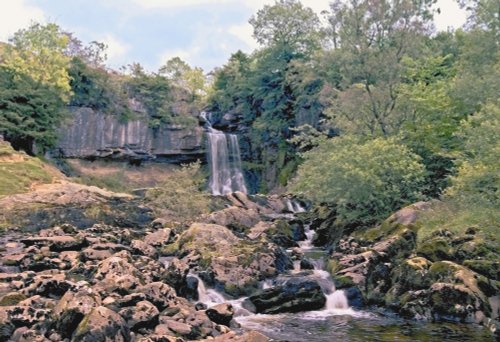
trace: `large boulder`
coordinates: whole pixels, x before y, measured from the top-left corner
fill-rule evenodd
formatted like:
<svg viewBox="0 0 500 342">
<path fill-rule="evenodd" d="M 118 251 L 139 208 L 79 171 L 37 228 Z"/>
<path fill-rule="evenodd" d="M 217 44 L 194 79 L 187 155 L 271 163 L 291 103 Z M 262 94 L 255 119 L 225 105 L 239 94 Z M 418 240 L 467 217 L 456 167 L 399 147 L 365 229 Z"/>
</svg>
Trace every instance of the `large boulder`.
<svg viewBox="0 0 500 342">
<path fill-rule="evenodd" d="M 317 310 L 323 308 L 326 302 L 326 298 L 320 286 L 316 281 L 312 280 L 297 278 L 292 278 L 282 285 L 263 290 L 249 297 L 246 307 L 258 313 L 271 314 L 275 314 L 285 312 L 295 312 Z M 248 305 L 249 301 L 252 305 Z"/>
<path fill-rule="evenodd" d="M 118 314 L 113 311 L 102 306 L 100 306 L 95 308 L 81 321 L 73 335 L 72 342 L 127 342 L 131 341 L 130 332 L 124 319 Z"/>
<path fill-rule="evenodd" d="M 135 306 L 122 309 L 119 313 L 127 322 L 128 327 L 132 330 L 136 331 L 142 328 L 154 328 L 158 324 L 159 310 L 152 304 L 148 301 L 139 301 Z"/>
<path fill-rule="evenodd" d="M 67 291 L 54 308 L 53 313 L 53 318 L 55 322 L 55 328 L 63 338 L 70 338 L 72 334 L 85 316 L 89 314 L 92 310 L 101 305 L 101 299 L 99 295 L 89 287 L 84 287 L 74 291 Z"/>
<path fill-rule="evenodd" d="M 177 254 L 186 255 L 188 259 L 192 259 L 195 254 L 198 258 L 197 263 L 205 275 L 204 279 L 213 285 L 223 288 L 226 292 L 234 296 L 249 294 L 258 288 L 258 280 L 274 276 L 288 268 L 291 268 L 291 262 L 279 247 L 271 243 L 253 242 L 238 238 L 232 231 L 225 227 L 213 224 L 195 223 L 179 237 L 177 244 Z"/>
<path fill-rule="evenodd" d="M 99 263 L 94 278 L 100 290 L 109 293 L 115 291 L 122 294 L 127 294 L 133 289 L 141 285 L 142 283 L 141 279 L 142 275 L 140 271 L 132 265 L 127 254 L 118 255 L 118 253 L 106 259 Z"/>
</svg>

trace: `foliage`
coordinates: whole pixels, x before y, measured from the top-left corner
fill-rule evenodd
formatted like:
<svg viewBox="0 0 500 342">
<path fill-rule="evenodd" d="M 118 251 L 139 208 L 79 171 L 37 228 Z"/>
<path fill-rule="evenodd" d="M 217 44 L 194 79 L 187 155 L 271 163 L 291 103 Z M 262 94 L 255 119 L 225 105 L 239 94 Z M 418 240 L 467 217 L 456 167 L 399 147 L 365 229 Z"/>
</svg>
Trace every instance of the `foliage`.
<svg viewBox="0 0 500 342">
<path fill-rule="evenodd" d="M 183 222 L 191 220 L 200 215 L 208 212 L 210 202 L 208 193 L 202 190 L 205 186 L 205 180 L 200 171 L 201 162 L 197 162 L 189 165 L 183 165 L 181 169 L 175 172 L 162 184 L 158 187 L 150 190 L 146 193 L 146 199 L 151 206 L 156 210 L 158 215 L 165 215 L 169 217 Z"/>
<path fill-rule="evenodd" d="M 324 202 L 335 206 L 338 214 L 338 220 L 343 224 L 369 225 L 385 218 L 393 211 L 422 198 L 424 175 L 424 168 L 419 157 L 410 152 L 408 148 L 393 139 L 380 138 L 364 141 L 349 136 L 345 136 L 328 140 L 312 150 L 304 154 L 304 163 L 300 166 L 296 177 L 291 186 L 291 190 L 303 194 L 319 203 Z"/>
<path fill-rule="evenodd" d="M 60 96 L 60 91 L 53 86 L 36 81 L 27 75 L 20 73 L 13 69 L 4 66 L 0 66 L 0 132 L 3 132 L 5 139 L 11 142 L 14 147 L 23 149 L 29 152 L 33 152 L 33 142 L 41 149 L 52 146 L 55 142 L 57 137 L 56 130 L 59 125 L 65 116 L 64 103 Z"/>
<path fill-rule="evenodd" d="M 305 7 L 297 0 L 278 0 L 272 5 L 266 5 L 254 16 L 248 21 L 254 28 L 253 36 L 262 46 L 287 46 L 297 53 L 309 53 L 316 49 L 320 46 L 320 41 L 321 37 L 319 25 L 319 19 L 312 9 Z"/>
<path fill-rule="evenodd" d="M 395 110 L 399 97 L 395 87 L 400 82 L 403 56 L 414 53 L 421 43 L 426 23 L 431 17 L 429 7 L 433 1 L 414 1 L 408 0 L 392 2 L 367 0 L 357 1 L 343 1 L 337 0 L 331 4 L 332 13 L 330 17 L 329 35 L 335 48 L 336 61 L 332 66 L 340 72 L 340 91 L 330 101 L 328 113 L 334 124 L 345 133 L 366 134 L 373 136 L 388 136 L 399 129 L 401 122 L 399 113 Z"/>
<path fill-rule="evenodd" d="M 69 39 L 56 24 L 51 23 L 44 25 L 37 23 L 33 23 L 29 28 L 18 30 L 10 40 L 11 45 L 8 45 L 3 57 L 3 65 L 10 68 L 20 74 L 26 75 L 35 81 L 44 85 L 57 89 L 62 100 L 68 101 L 71 93 L 70 83 L 70 78 L 67 71 L 70 59 L 65 53 Z"/>
<path fill-rule="evenodd" d="M 457 132 L 457 137 L 463 142 L 463 150 L 460 156 L 457 160 L 459 167 L 457 175 L 452 178 L 452 184 L 446 194 L 448 198 L 466 203 L 475 204 L 481 203 L 484 206 L 495 208 L 500 207 L 500 175 L 497 170 L 500 170 L 500 162 L 498 157 L 500 154 L 500 106 L 496 103 L 489 103 L 479 112 L 463 123 L 459 132 Z"/>
</svg>

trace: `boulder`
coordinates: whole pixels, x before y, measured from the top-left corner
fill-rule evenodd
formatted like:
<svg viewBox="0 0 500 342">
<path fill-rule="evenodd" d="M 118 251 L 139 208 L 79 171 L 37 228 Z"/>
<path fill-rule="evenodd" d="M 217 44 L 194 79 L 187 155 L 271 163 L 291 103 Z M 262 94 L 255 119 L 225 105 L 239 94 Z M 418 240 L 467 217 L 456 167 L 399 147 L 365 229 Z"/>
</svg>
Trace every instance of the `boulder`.
<svg viewBox="0 0 500 342">
<path fill-rule="evenodd" d="M 111 257 L 106 259 L 99 263 L 94 278 L 99 288 L 108 293 L 115 291 L 122 294 L 127 294 L 133 289 L 141 285 L 142 281 L 141 280 L 142 276 L 141 272 L 130 263 L 126 254 L 120 255 L 116 254 Z"/>
<path fill-rule="evenodd" d="M 261 220 L 261 218 L 257 211 L 253 209 L 245 209 L 237 206 L 233 206 L 228 208 L 214 212 L 206 217 L 205 222 L 218 225 L 227 227 L 234 231 L 242 233 L 246 233 L 247 231 Z"/>
<path fill-rule="evenodd" d="M 160 282 L 154 282 L 138 288 L 136 291 L 138 293 L 144 293 L 146 300 L 150 302 L 156 306 L 160 311 L 163 310 L 176 300 L 176 294 L 174 289 L 168 285 L 164 283 Z"/>
<path fill-rule="evenodd" d="M 48 246 L 52 252 L 53 251 L 58 252 L 68 250 L 80 250 L 87 242 L 83 239 L 78 239 L 72 236 L 66 235 L 60 236 L 34 237 L 22 239 L 21 242 L 28 246 L 36 245 L 37 246 Z"/>
<path fill-rule="evenodd" d="M 312 280 L 297 278 L 292 278 L 282 285 L 263 290 L 249 297 L 248 300 L 254 306 L 257 313 L 274 314 L 285 312 L 295 312 L 317 310 L 323 308 L 326 302 L 326 298 L 320 286 L 316 281 Z"/>
<path fill-rule="evenodd" d="M 72 334 L 85 316 L 89 314 L 95 308 L 101 305 L 101 299 L 99 295 L 90 288 L 84 287 L 74 291 L 67 291 L 54 308 L 53 313 L 53 318 L 55 322 L 55 327 L 58 332 L 64 338 L 70 338 Z"/>
<path fill-rule="evenodd" d="M 212 322 L 229 326 L 234 314 L 234 309 L 232 305 L 227 303 L 224 303 L 213 306 L 206 310 L 206 314 Z"/>
<path fill-rule="evenodd" d="M 147 328 L 149 329 L 155 327 L 158 323 L 159 311 L 154 305 L 147 301 L 139 301 L 135 306 L 122 309 L 119 313 L 126 321 L 128 326 L 132 331 L 136 331 L 143 328 Z"/>
<path fill-rule="evenodd" d="M 171 229 L 167 228 L 163 228 L 156 231 L 152 233 L 147 234 L 144 238 L 143 240 L 145 243 L 154 247 L 160 247 L 169 243 L 172 237 L 172 233 Z"/>
<path fill-rule="evenodd" d="M 100 306 L 95 308 L 81 321 L 73 335 L 72 342 L 106 342 L 110 341 L 123 342 L 127 342 L 131 341 L 130 332 L 124 319 L 118 314 L 102 306 Z"/>
</svg>

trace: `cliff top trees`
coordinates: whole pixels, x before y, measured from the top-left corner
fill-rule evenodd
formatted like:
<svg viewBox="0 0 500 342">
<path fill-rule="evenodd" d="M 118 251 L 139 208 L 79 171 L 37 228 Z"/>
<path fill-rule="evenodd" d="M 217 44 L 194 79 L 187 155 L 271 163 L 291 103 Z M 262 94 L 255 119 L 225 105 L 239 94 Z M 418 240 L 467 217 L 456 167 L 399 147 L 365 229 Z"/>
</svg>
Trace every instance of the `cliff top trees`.
<svg viewBox="0 0 500 342">
<path fill-rule="evenodd" d="M 71 94 L 70 79 L 67 70 L 69 65 L 70 59 L 65 53 L 70 38 L 55 24 L 51 23 L 44 25 L 37 23 L 33 23 L 29 28 L 18 30 L 10 40 L 11 45 L 7 46 L 3 59 L 3 65 L 25 75 L 31 77 L 34 81 L 58 89 L 63 100 L 68 101 Z"/>
<path fill-rule="evenodd" d="M 43 148 L 49 146 L 55 142 L 55 132 L 64 115 L 64 106 L 69 100 L 71 95 L 70 78 L 67 71 L 70 59 L 65 53 L 68 42 L 68 38 L 56 24 L 48 24 L 44 25 L 36 23 L 27 28 L 16 32 L 10 41 L 12 45 L 7 45 L 2 53 L 0 68 L 0 132 L 3 132 L 7 140 L 11 141 L 16 148 L 22 148 L 29 152 L 33 152 L 33 142 L 38 142 L 38 146 Z"/>
<path fill-rule="evenodd" d="M 294 52 L 307 54 L 320 47 L 320 39 L 321 37 L 319 28 L 320 24 L 319 19 L 312 9 L 305 7 L 297 0 L 279 0 L 273 5 L 265 5 L 262 9 L 257 12 L 256 16 L 252 16 L 249 22 L 253 26 L 255 39 L 262 45 L 267 47 L 276 46 L 288 47 Z"/>
</svg>

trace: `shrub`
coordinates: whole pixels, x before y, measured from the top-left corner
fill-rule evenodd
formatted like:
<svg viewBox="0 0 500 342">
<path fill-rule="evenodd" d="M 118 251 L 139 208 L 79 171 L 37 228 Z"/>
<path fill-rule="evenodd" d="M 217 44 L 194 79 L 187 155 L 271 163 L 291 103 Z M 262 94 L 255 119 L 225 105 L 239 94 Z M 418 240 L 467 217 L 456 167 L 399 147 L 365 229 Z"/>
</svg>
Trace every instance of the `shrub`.
<svg viewBox="0 0 500 342">
<path fill-rule="evenodd" d="M 335 206 L 338 214 L 338 223 L 349 225 L 355 224 L 366 226 L 372 224 L 385 218 L 393 211 L 403 206 L 421 199 L 425 174 L 424 168 L 420 161 L 420 157 L 410 152 L 408 148 L 393 139 L 378 138 L 373 140 L 363 141 L 347 136 L 328 140 L 312 150 L 304 154 L 305 161 L 299 168 L 298 173 L 291 186 L 292 191 L 301 193 L 317 202 L 324 202 Z"/>
<path fill-rule="evenodd" d="M 205 185 L 205 177 L 201 174 L 200 169 L 201 163 L 197 162 L 187 165 L 183 165 L 181 169 L 174 171 L 172 175 L 163 183 L 159 187 L 149 190 L 146 194 L 146 199 L 155 210 L 157 215 L 162 216 L 167 216 L 172 219 L 183 222 L 191 221 L 198 216 L 209 211 L 210 197 L 207 192 L 202 189 Z"/>
</svg>

